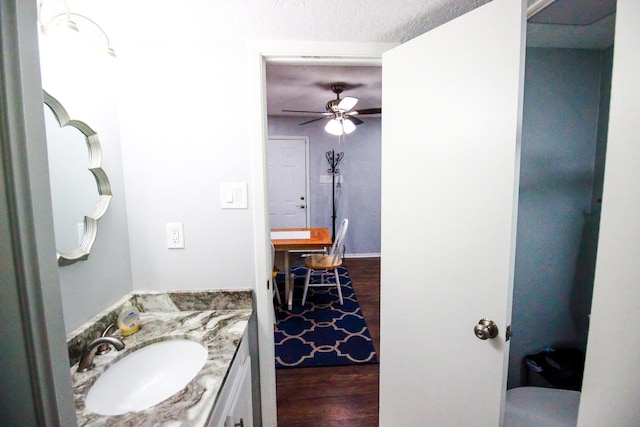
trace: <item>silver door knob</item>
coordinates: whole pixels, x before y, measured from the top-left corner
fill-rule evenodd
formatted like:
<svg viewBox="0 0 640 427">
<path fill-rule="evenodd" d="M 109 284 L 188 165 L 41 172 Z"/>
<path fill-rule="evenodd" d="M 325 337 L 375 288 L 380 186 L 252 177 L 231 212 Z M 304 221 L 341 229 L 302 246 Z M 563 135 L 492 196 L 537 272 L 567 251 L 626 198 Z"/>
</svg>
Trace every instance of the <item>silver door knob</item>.
<svg viewBox="0 0 640 427">
<path fill-rule="evenodd" d="M 494 321 L 484 318 L 479 321 L 479 322 L 474 328 L 474 332 L 477 338 L 482 340 L 486 340 L 491 338 L 495 338 L 498 334 L 498 328 Z"/>
</svg>

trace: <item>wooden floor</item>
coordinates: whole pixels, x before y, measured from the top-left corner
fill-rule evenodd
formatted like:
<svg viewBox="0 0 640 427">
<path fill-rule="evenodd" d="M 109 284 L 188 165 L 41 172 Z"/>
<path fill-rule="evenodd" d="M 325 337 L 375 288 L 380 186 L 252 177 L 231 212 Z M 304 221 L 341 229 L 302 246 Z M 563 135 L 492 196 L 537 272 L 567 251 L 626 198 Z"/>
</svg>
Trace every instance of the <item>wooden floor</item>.
<svg viewBox="0 0 640 427">
<path fill-rule="evenodd" d="M 311 426 L 336 427 L 344 427 L 355 426 L 359 427 L 378 426 L 378 393 L 379 364 L 331 367 L 280 369 L 276 369 L 278 427 L 307 427 Z M 349 272 L 355 291 L 373 340 L 374 345 L 379 357 L 380 329 L 380 258 L 375 258 L 346 259 L 345 265 Z"/>
</svg>

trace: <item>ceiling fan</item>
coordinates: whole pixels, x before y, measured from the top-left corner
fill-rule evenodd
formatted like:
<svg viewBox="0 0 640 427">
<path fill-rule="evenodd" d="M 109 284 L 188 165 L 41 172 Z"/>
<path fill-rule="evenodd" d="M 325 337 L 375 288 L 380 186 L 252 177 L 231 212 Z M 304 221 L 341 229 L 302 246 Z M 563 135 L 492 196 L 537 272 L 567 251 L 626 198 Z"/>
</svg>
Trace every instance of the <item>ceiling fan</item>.
<svg viewBox="0 0 640 427">
<path fill-rule="evenodd" d="M 370 114 L 381 114 L 381 108 L 370 108 L 359 110 L 353 110 L 358 101 L 356 97 L 345 97 L 341 99 L 340 94 L 345 90 L 345 84 L 336 83 L 331 85 L 331 89 L 336 95 L 336 99 L 330 100 L 326 105 L 326 112 L 295 110 L 281 110 L 285 112 L 307 113 L 320 114 L 323 116 L 298 124 L 303 125 L 324 119 L 330 119 L 324 129 L 329 133 L 339 136 L 343 134 L 349 134 L 355 130 L 355 126 L 365 123 L 356 116 Z"/>
</svg>

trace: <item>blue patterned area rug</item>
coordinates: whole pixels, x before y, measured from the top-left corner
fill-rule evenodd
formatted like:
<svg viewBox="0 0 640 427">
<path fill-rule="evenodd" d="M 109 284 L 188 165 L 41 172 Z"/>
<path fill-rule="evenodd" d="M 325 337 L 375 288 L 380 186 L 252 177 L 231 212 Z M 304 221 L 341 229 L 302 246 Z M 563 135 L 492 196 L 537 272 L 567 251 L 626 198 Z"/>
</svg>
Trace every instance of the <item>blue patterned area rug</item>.
<svg viewBox="0 0 640 427">
<path fill-rule="evenodd" d="M 367 326 L 356 297 L 346 268 L 340 267 L 339 272 L 342 289 L 344 305 L 340 305 L 336 288 L 309 288 L 305 307 L 301 306 L 306 271 L 305 267 L 293 267 L 292 272 L 296 275 L 292 310 L 288 310 L 284 296 L 284 276 L 281 272 L 277 278 L 283 304 L 279 306 L 276 301 L 275 350 L 276 368 L 294 368 L 379 363 Z M 320 280 L 319 275 L 311 280 Z"/>
</svg>

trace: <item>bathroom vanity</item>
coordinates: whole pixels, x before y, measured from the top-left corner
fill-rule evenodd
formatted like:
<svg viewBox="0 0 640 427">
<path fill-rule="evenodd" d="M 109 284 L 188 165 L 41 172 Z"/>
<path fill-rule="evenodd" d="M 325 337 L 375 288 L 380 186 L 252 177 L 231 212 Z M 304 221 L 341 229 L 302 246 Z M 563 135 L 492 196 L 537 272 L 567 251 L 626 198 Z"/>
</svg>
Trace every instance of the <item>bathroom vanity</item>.
<svg viewBox="0 0 640 427">
<path fill-rule="evenodd" d="M 228 427 L 239 426 L 248 427 L 252 425 L 251 359 L 249 351 L 248 327 L 252 312 L 252 294 L 250 290 L 200 290 L 196 291 L 135 292 L 125 297 L 67 336 L 78 425 L 178 425 Z M 150 376 L 144 372 L 157 370 L 163 378 L 166 370 L 172 373 L 190 362 L 187 354 L 178 353 L 173 361 L 151 362 L 145 359 L 144 364 L 123 376 L 118 370 L 137 350 L 141 356 L 158 343 L 170 345 L 184 341 L 196 343 L 205 348 L 201 368 L 196 367 L 192 379 L 162 400 L 151 405 L 138 402 L 139 395 L 151 395 L 164 387 L 154 376 Z M 140 330 L 132 335 L 123 338 L 118 330 L 108 333 L 125 343 L 123 351 L 111 350 L 94 358 L 94 367 L 86 372 L 78 372 L 78 362 L 89 343 L 101 336 L 111 323 L 115 322 L 122 306 L 129 302 L 140 310 Z M 93 387 L 100 388 L 110 375 L 117 375 L 113 392 L 107 390 L 97 404 L 87 398 Z M 157 354 L 170 353 L 164 350 Z"/>
</svg>

